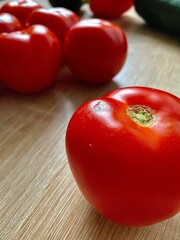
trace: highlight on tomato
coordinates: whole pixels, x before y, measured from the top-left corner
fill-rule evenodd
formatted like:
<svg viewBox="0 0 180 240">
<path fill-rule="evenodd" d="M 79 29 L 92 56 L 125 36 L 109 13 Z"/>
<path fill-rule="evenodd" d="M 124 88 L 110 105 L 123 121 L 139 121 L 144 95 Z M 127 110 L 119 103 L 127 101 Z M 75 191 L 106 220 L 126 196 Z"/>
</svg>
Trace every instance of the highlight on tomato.
<svg viewBox="0 0 180 240">
<path fill-rule="evenodd" d="M 20 30 L 23 28 L 21 24 L 17 18 L 11 14 L 7 13 L 0 13 L 0 33 L 7 32 L 7 33 Z"/>
</svg>

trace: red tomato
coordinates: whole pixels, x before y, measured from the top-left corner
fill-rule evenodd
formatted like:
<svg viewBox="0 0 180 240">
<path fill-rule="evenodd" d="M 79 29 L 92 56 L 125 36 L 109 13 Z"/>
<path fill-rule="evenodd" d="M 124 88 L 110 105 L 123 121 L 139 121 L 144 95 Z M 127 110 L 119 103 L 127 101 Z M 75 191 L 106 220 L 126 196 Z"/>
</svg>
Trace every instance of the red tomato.
<svg viewBox="0 0 180 240">
<path fill-rule="evenodd" d="M 79 187 L 86 198 L 97 211 L 106 217 L 120 224 L 131 225 L 146 225 L 156 223 L 172 216 L 180 211 L 180 112 L 180 98 L 163 91 L 155 89 L 143 87 L 129 87 L 118 89 L 98 99 L 92 100 L 82 105 L 73 115 L 69 123 L 66 134 L 66 149 L 69 162 L 72 172 Z"/>
<path fill-rule="evenodd" d="M 103 20 L 97 19 L 86 19 L 88 20 L 83 20 L 73 26 L 67 34 L 64 43 L 64 51 L 65 61 L 67 65 L 72 72 L 77 78 L 87 82 L 96 83 L 106 82 L 111 80 L 121 69 L 125 61 L 127 53 L 127 44 L 126 37 L 122 29 L 116 25 L 111 22 Z"/>
<path fill-rule="evenodd" d="M 63 8 L 51 8 L 49 9 L 38 9 L 32 12 L 29 17 L 27 21 L 27 24 L 30 25 L 36 24 L 40 24 L 44 25 L 54 32 L 62 44 L 64 40 L 66 34 L 72 26 L 80 20 L 80 18 L 78 15 L 71 11 L 67 9 Z"/>
<path fill-rule="evenodd" d="M 2 33 L 0 37 L 0 79 L 5 85 L 14 90 L 19 92 L 26 93 L 31 93 L 40 91 L 44 89 L 54 82 L 56 76 L 59 70 L 61 62 L 61 48 L 58 40 L 56 36 L 49 29 L 44 26 L 40 25 L 35 25 L 21 31 L 9 33 Z"/>
<path fill-rule="evenodd" d="M 0 33 L 7 32 L 7 33 L 10 32 L 17 31 L 22 29 L 22 26 L 18 19 L 14 16 L 10 14 L 6 13 L 0 13 Z"/>
<path fill-rule="evenodd" d="M 96 17 L 114 18 L 116 18 L 118 17 L 128 10 L 133 4 L 133 0 L 90 0 L 89 4 L 92 11 Z"/>
<path fill-rule="evenodd" d="M 20 21 L 22 25 L 25 25 L 27 18 L 32 11 L 39 8 L 42 8 L 42 6 L 38 3 L 32 0 L 15 0 L 8 2 L 4 4 L 1 8 L 1 12 L 4 12 L 9 13 L 13 15 Z"/>
</svg>

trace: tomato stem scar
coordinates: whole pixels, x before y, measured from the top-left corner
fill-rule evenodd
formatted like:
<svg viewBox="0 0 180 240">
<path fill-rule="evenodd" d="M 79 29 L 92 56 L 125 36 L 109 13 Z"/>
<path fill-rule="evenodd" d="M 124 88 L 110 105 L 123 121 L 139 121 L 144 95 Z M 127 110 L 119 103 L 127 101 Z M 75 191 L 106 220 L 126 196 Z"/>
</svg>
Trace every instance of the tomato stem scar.
<svg viewBox="0 0 180 240">
<path fill-rule="evenodd" d="M 132 120 L 141 126 L 145 127 L 149 127 L 153 125 L 156 122 L 157 118 L 157 117 L 154 110 L 151 108 L 147 106 L 143 105 L 132 105 L 127 108 L 127 113 L 128 115 L 131 119 Z"/>
</svg>

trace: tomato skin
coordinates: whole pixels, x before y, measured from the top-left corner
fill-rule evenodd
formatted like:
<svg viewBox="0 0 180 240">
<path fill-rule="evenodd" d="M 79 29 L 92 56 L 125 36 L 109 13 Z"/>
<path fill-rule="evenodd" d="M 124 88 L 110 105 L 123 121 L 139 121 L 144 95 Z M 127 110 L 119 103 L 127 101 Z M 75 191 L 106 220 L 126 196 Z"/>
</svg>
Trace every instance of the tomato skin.
<svg viewBox="0 0 180 240">
<path fill-rule="evenodd" d="M 79 187 L 83 194 L 92 206 L 100 213 L 106 217 L 120 224 L 138 226 L 149 225 L 166 219 L 174 215 L 180 211 L 180 150 L 180 109 L 180 99 L 166 92 L 154 89 L 143 87 L 127 87 L 112 92 L 99 99 L 92 100 L 84 104 L 75 112 L 70 121 L 66 133 L 66 148 L 68 160 L 75 179 Z M 127 113 L 127 107 L 138 104 L 139 105 L 148 106 L 154 110 L 157 117 L 156 123 L 149 127 L 144 127 L 131 120 Z"/>
<path fill-rule="evenodd" d="M 58 40 L 56 36 L 49 29 L 44 26 L 40 25 L 34 25 L 21 31 L 9 33 L 2 33 L 0 36 L 0 80 L 8 87 L 18 92 L 25 93 L 31 93 L 38 92 L 46 88 L 53 83 L 59 71 L 61 65 L 62 51 Z"/>
<path fill-rule="evenodd" d="M 65 37 L 65 36 L 71 27 L 80 20 L 80 17 L 78 15 L 71 11 L 67 9 L 63 8 L 51 8 L 49 9 L 38 9 L 33 11 L 29 16 L 27 20 L 27 25 L 40 24 L 41 24 L 47 27 L 56 34 L 56 35 L 61 43 L 62 45 Z"/>
<path fill-rule="evenodd" d="M 22 29 L 22 25 L 21 24 L 16 17 L 10 14 L 6 13 L 0 13 L 0 33 L 7 32 L 7 33 L 20 30 Z"/>
<path fill-rule="evenodd" d="M 97 19 L 88 19 L 86 20 L 82 20 L 78 23 L 73 26 L 67 34 L 64 43 L 64 50 L 65 62 L 74 75 L 79 79 L 86 82 L 95 83 L 100 83 L 109 81 L 120 71 L 124 64 L 126 59 L 127 53 L 127 42 L 126 37 L 122 29 L 121 29 L 116 25 L 108 21 Z"/>
<path fill-rule="evenodd" d="M 92 11 L 96 17 L 113 18 L 117 18 L 129 9 L 133 4 L 133 0 L 90 0 L 89 4 Z"/>
<path fill-rule="evenodd" d="M 25 25 L 27 18 L 32 11 L 36 9 L 43 8 L 43 6 L 36 2 L 32 0 L 14 0 L 9 2 L 8 2 L 3 5 L 0 10 L 2 12 L 4 12 L 9 13 L 13 15 L 20 21 L 23 26 L 25 26 Z"/>
</svg>

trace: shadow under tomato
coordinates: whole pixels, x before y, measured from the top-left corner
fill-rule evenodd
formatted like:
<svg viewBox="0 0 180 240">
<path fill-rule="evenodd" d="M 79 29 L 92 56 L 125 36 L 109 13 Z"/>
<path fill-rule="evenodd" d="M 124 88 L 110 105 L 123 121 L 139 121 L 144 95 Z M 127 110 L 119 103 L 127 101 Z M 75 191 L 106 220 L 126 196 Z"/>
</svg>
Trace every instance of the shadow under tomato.
<svg viewBox="0 0 180 240">
<path fill-rule="evenodd" d="M 19 141 L 24 139 L 25 135 L 31 132 L 35 133 L 33 137 L 32 142 L 37 140 L 39 137 L 45 133 L 46 129 L 50 129 L 52 127 L 58 122 L 65 126 L 62 130 L 61 135 L 63 136 L 65 132 L 65 128 L 70 118 L 74 112 L 80 105 L 89 100 L 100 97 L 111 90 L 116 89 L 118 86 L 112 81 L 109 83 L 96 86 L 97 85 L 92 85 L 81 82 L 75 79 L 73 75 L 70 73 L 65 66 L 60 72 L 54 84 L 45 90 L 41 92 L 33 94 L 21 94 L 7 88 L 0 83 L 0 126 L 6 129 L 17 131 L 17 135 L 20 137 Z"/>
<path fill-rule="evenodd" d="M 124 226 L 111 221 L 108 219 L 104 217 L 97 212 L 89 205 L 87 207 L 86 213 L 86 217 L 83 221 L 88 223 L 84 226 L 84 231 L 87 230 L 86 233 L 86 238 L 84 239 L 102 240 L 106 239 L 107 240 L 124 240 L 137 239 L 141 239 L 143 234 L 144 239 L 150 240 L 155 239 L 156 239 L 157 235 L 161 238 L 164 234 L 164 230 L 167 226 L 168 222 L 168 220 L 167 220 L 163 222 L 148 226 L 141 227 L 131 226 Z M 161 229 L 162 231 L 159 230 Z"/>
<path fill-rule="evenodd" d="M 84 220 L 85 224 L 86 223 L 83 227 L 83 231 L 86 231 L 86 238 L 84 239 L 103 240 L 120 240 L 141 239 L 145 239 L 149 240 L 156 239 L 179 239 L 179 232 L 177 227 L 179 218 L 178 214 L 175 216 L 171 218 L 161 222 L 152 225 L 146 226 L 126 226 L 118 224 L 109 220 L 101 215 L 97 212 L 87 203 L 86 210 L 86 216 Z M 167 238 L 164 238 L 164 233 L 165 229 L 170 227 L 174 229 L 173 230 L 172 232 L 174 231 L 173 235 L 167 233 Z"/>
<path fill-rule="evenodd" d="M 89 100 L 100 97 L 110 91 L 115 89 L 119 87 L 114 81 L 107 83 L 96 85 L 88 84 L 77 80 L 66 67 L 67 66 L 63 66 L 58 75 L 54 83 L 46 89 L 40 92 L 32 94 L 22 94 L 14 91 L 0 84 L 0 105 L 1 109 L 0 111 L 0 115 L 5 117 L 0 119 L 0 124 L 3 125 L 6 120 L 6 115 L 12 114 L 15 119 L 15 116 L 25 122 L 34 114 L 37 112 L 43 116 L 49 115 L 53 119 L 54 114 L 58 116 L 62 122 L 67 121 L 77 107 L 78 107 L 83 103 Z"/>
<path fill-rule="evenodd" d="M 97 212 L 92 208 L 90 206 L 88 207 L 87 208 L 87 213 L 86 217 L 88 220 L 88 226 L 85 226 L 86 229 L 87 227 L 87 234 L 86 232 L 87 239 L 100 240 L 105 240 L 103 239 L 110 240 L 126 240 L 131 238 L 125 238 L 129 236 L 131 236 L 130 232 L 134 232 L 136 228 L 135 227 L 131 227 L 120 225 L 109 220 L 104 217 Z M 129 235 L 128 233 L 129 231 Z"/>
<path fill-rule="evenodd" d="M 77 109 L 80 105 L 89 100 L 102 97 L 105 94 L 120 87 L 116 82 L 112 80 L 107 83 L 95 84 L 87 83 L 79 80 L 75 78 L 71 72 L 70 72 L 66 66 L 64 66 L 58 77 L 58 79 L 56 83 L 56 90 L 61 96 L 63 98 L 72 103 L 72 109 Z"/>
<path fill-rule="evenodd" d="M 41 92 L 32 94 L 22 94 L 14 91 L 7 88 L 1 84 L 0 87 L 0 126 L 8 129 L 12 129 L 13 131 L 17 131 L 17 134 L 22 135 L 22 140 L 26 134 L 30 132 L 37 132 L 40 136 L 46 129 L 46 127 L 50 126 L 53 122 L 57 115 L 60 120 L 63 121 L 64 114 L 64 105 L 61 101 L 60 97 L 55 94 L 55 84 L 51 86 L 47 89 Z M 58 110 L 61 113 L 58 115 Z"/>
</svg>

